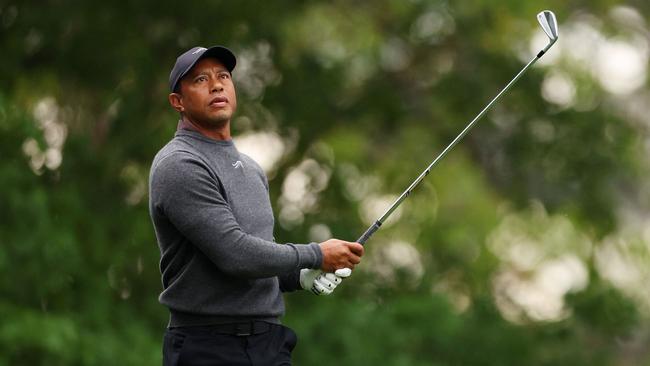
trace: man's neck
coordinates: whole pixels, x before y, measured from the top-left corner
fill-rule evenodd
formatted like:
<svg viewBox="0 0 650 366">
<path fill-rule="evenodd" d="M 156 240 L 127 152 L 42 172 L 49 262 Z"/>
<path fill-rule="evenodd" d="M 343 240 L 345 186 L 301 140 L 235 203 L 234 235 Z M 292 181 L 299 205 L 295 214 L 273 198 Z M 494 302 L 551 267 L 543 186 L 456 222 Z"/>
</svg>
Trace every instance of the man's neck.
<svg viewBox="0 0 650 366">
<path fill-rule="evenodd" d="M 228 121 L 221 127 L 207 128 L 198 123 L 192 121 L 183 116 L 179 122 L 177 129 L 183 129 L 196 131 L 209 138 L 216 140 L 231 140 L 230 129 L 230 121 Z"/>
</svg>

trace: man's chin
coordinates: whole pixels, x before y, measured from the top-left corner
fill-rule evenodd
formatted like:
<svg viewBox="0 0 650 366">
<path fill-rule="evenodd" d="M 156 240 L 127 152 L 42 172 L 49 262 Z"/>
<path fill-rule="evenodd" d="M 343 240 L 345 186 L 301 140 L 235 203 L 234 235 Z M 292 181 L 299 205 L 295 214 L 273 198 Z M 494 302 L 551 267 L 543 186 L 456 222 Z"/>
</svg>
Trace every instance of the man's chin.
<svg viewBox="0 0 650 366">
<path fill-rule="evenodd" d="M 227 125 L 230 121 L 232 114 L 228 111 L 221 111 L 216 113 L 197 115 L 186 115 L 185 117 L 192 123 L 203 128 L 214 129 L 222 128 Z"/>
<path fill-rule="evenodd" d="M 210 126 L 215 127 L 221 127 L 225 126 L 229 122 L 231 118 L 231 114 L 229 113 L 222 113 L 215 115 L 211 115 L 206 121 Z"/>
</svg>

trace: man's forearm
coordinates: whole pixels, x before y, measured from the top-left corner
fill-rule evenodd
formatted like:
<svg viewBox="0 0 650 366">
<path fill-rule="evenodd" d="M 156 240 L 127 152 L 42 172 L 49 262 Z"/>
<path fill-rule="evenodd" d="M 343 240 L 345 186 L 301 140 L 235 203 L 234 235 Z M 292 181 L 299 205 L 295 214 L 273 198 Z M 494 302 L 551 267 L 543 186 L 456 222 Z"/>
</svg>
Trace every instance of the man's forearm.
<svg viewBox="0 0 650 366">
<path fill-rule="evenodd" d="M 172 236 L 177 234 L 179 240 L 185 239 L 200 250 L 222 271 L 233 276 L 251 278 L 263 278 L 283 275 L 304 268 L 319 268 L 322 261 L 322 253 L 318 244 L 279 244 L 258 238 L 243 231 L 234 216 L 229 204 L 222 195 L 217 182 L 201 160 L 188 153 L 176 152 L 162 159 L 151 176 L 152 182 L 151 198 L 154 211 L 154 220 L 166 221 L 177 230 L 167 230 L 163 235 Z"/>
</svg>

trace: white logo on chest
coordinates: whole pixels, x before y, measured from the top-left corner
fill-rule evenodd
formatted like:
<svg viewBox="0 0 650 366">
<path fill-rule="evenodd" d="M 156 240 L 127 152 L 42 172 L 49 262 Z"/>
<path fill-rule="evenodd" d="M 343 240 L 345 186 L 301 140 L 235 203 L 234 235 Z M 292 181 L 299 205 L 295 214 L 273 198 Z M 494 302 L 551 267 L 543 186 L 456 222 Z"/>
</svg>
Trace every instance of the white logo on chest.
<svg viewBox="0 0 650 366">
<path fill-rule="evenodd" d="M 237 160 L 236 162 L 232 163 L 232 166 L 236 169 L 240 167 L 243 167 L 243 165 L 241 161 Z"/>
</svg>

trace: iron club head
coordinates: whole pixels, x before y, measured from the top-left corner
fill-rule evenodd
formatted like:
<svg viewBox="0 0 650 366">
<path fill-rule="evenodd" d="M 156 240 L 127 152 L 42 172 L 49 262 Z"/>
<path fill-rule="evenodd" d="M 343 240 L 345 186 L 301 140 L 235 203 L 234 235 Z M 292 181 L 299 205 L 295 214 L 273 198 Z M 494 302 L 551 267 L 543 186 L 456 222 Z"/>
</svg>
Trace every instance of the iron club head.
<svg viewBox="0 0 650 366">
<path fill-rule="evenodd" d="M 556 18 L 553 12 L 548 10 L 545 10 L 537 14 L 537 18 L 542 28 L 551 41 L 551 43 L 555 43 L 559 37 L 559 33 Z"/>
</svg>

